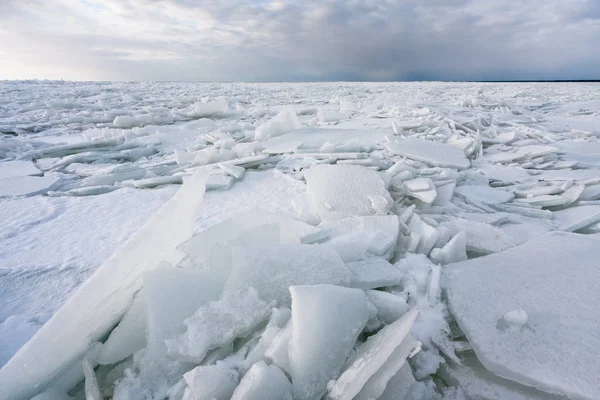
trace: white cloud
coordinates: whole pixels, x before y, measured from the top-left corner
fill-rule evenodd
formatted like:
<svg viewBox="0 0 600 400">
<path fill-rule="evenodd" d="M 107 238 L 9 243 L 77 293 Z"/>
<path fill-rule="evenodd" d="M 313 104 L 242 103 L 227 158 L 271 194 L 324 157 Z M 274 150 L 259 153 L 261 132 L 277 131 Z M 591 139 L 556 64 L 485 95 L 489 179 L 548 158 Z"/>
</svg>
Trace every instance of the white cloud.
<svg viewBox="0 0 600 400">
<path fill-rule="evenodd" d="M 515 2 L 500 0 L 272 0 L 48 0 L 2 0 L 0 7 L 0 78 L 131 79 L 202 80 L 304 80 L 361 79 L 384 80 L 420 79 L 556 79 L 599 78 L 600 54 L 595 50 L 600 33 L 600 9 L 595 0 L 522 0 Z"/>
</svg>

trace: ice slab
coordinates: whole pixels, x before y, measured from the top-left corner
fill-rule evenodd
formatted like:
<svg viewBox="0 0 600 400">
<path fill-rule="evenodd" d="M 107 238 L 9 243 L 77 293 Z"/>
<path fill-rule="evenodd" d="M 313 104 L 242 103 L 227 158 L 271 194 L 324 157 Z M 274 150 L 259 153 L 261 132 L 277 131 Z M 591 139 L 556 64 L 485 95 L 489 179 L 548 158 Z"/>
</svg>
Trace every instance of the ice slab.
<svg viewBox="0 0 600 400">
<path fill-rule="evenodd" d="M 260 299 L 258 292 L 253 287 L 233 291 L 225 291 L 222 297 L 218 300 L 201 307 L 190 317 L 184 321 L 187 329 L 183 335 L 165 341 L 170 355 L 177 359 L 196 363 L 200 363 L 210 350 L 229 344 L 236 338 L 247 334 L 258 325 L 267 319 L 274 302 L 267 303 Z"/>
<path fill-rule="evenodd" d="M 559 224 L 558 229 L 565 231 L 572 232 L 579 230 L 600 221 L 600 205 L 585 205 L 583 206 L 577 206 L 554 212 L 554 215 Z"/>
<path fill-rule="evenodd" d="M 452 168 L 460 170 L 469 168 L 470 162 L 465 156 L 463 151 L 459 148 L 449 144 L 416 138 L 410 138 L 405 140 L 392 142 L 386 144 L 387 149 L 393 154 L 398 155 L 417 161 L 439 167 Z"/>
<path fill-rule="evenodd" d="M 510 201 L 516 196 L 512 193 L 501 189 L 497 189 L 481 185 L 467 185 L 456 187 L 454 193 L 459 196 L 474 202 L 486 204 L 502 204 Z"/>
<path fill-rule="evenodd" d="M 176 382 L 177 376 L 169 370 L 176 369 L 169 366 L 163 367 L 167 352 L 166 340 L 182 335 L 185 331 L 184 321 L 191 317 L 199 308 L 217 300 L 221 294 L 225 280 L 220 274 L 209 271 L 197 271 L 179 268 L 162 268 L 148 272 L 144 276 L 144 290 L 147 318 L 147 345 L 141 367 L 141 377 L 152 382 L 142 382 L 147 386 L 156 385 L 156 380 L 165 376 L 170 386 Z"/>
<path fill-rule="evenodd" d="M 133 182 L 134 187 L 139 188 L 153 188 L 161 185 L 170 184 L 182 184 L 182 176 L 160 176 L 138 180 Z"/>
<path fill-rule="evenodd" d="M 265 140 L 272 137 L 280 136 L 297 129 L 301 128 L 301 124 L 295 111 L 290 107 L 279 112 L 276 116 L 260 125 L 255 132 L 255 139 L 261 141 Z"/>
<path fill-rule="evenodd" d="M 98 363 L 102 365 L 115 364 L 145 347 L 147 343 L 146 339 L 147 321 L 146 305 L 144 296 L 143 289 L 136 294 L 131 305 L 115 329 L 110 334 L 103 346 L 98 357 Z"/>
<path fill-rule="evenodd" d="M 234 370 L 216 366 L 199 366 L 184 375 L 185 382 L 193 400 L 230 400 L 238 384 L 238 373 Z"/>
<path fill-rule="evenodd" d="M 203 200 L 206 175 L 202 172 L 195 175 L 168 201 L 157 211 L 139 231 L 130 237 L 114 255 L 100 266 L 95 272 L 36 334 L 30 341 L 26 343 L 0 371 L 0 398 L 28 399 L 43 390 L 52 379 L 78 359 L 94 342 L 104 336 L 119 320 L 131 302 L 132 297 L 142 286 L 142 274 L 146 271 L 155 269 L 164 258 L 171 257 L 176 246 L 190 237 L 193 231 L 196 213 Z"/>
<path fill-rule="evenodd" d="M 600 324 L 596 313 L 600 305 L 597 288 L 600 283 L 600 272 L 597 261 L 600 254 L 600 240 L 582 235 L 562 232 L 552 232 L 501 253 L 450 265 L 445 270 L 445 285 L 451 310 L 473 347 L 479 359 L 488 370 L 502 377 L 544 390 L 578 399 L 595 399 L 600 391 L 600 382 L 594 377 L 600 366 Z M 503 320 L 505 313 L 517 309 L 523 309 L 528 315 L 528 322 L 522 327 L 507 327 Z"/>
<path fill-rule="evenodd" d="M 304 243 L 311 243 L 326 237 L 322 230 L 300 221 L 294 219 L 282 213 L 270 212 L 260 208 L 255 208 L 243 213 L 238 214 L 203 231 L 181 245 L 177 248 L 192 257 L 208 264 L 211 256 L 213 247 L 217 244 L 225 245 L 237 238 L 236 237 L 244 232 L 262 225 L 269 224 L 275 224 L 279 226 L 281 234 L 281 243 L 285 244 Z"/>
<path fill-rule="evenodd" d="M 496 165 L 486 164 L 479 169 L 483 172 L 490 180 L 497 181 L 508 184 L 526 181 L 532 179 L 532 176 L 527 173 L 525 169 L 518 167 L 513 167 L 500 165 Z"/>
<path fill-rule="evenodd" d="M 33 176 L 40 175 L 43 173 L 35 165 L 32 161 L 17 160 L 12 161 L 0 162 L 0 179 L 9 177 L 20 176 Z"/>
<path fill-rule="evenodd" d="M 415 351 L 420 349 L 421 344 L 409 334 L 407 336 L 395 350 L 376 373 L 370 377 L 361 390 L 354 398 L 356 400 L 362 400 L 379 399 L 384 392 L 388 383 L 399 371 L 405 365 L 407 365 L 407 358 Z"/>
<path fill-rule="evenodd" d="M 289 354 L 289 345 L 291 340 L 292 330 L 291 323 L 288 323 L 273 339 L 270 345 L 265 351 L 265 360 L 278 366 L 290 376 L 291 372 Z"/>
<path fill-rule="evenodd" d="M 559 206 L 567 204 L 567 199 L 561 196 L 557 195 L 540 195 L 542 196 L 537 196 L 521 198 L 516 199 L 516 202 L 524 203 L 540 207 L 544 207 Z"/>
<path fill-rule="evenodd" d="M 458 218 L 451 221 L 442 223 L 440 226 L 448 229 L 451 233 L 455 235 L 462 231 L 466 233 L 466 243 L 467 251 L 470 251 L 481 254 L 487 254 L 499 252 L 514 246 L 519 242 L 500 229 L 494 226 L 487 224 Z"/>
<path fill-rule="evenodd" d="M 442 249 L 433 249 L 431 255 L 431 260 L 436 263 L 443 265 L 467 260 L 467 255 L 466 251 L 467 247 L 467 234 L 463 231 L 459 231 Z"/>
<path fill-rule="evenodd" d="M 414 308 L 400 319 L 384 328 L 376 334 L 372 336 L 359 348 L 357 352 L 347 363 L 348 366 L 334 384 L 330 386 L 329 395 L 333 400 L 350 400 L 360 393 L 365 385 L 382 367 L 394 352 L 410 334 L 410 330 L 419 312 L 417 308 Z"/>
<path fill-rule="evenodd" d="M 434 202 L 437 196 L 437 192 L 434 184 L 432 180 L 427 178 L 416 178 L 418 179 L 409 180 L 404 182 L 404 186 L 410 196 L 419 199 L 425 203 L 430 204 Z"/>
<path fill-rule="evenodd" d="M 233 400 L 293 400 L 291 385 L 285 374 L 275 365 L 267 365 L 262 361 L 253 365 L 251 369 L 246 373 L 230 399 Z"/>
<path fill-rule="evenodd" d="M 359 288 L 365 290 L 398 285 L 402 280 L 402 273 L 386 260 L 378 258 L 366 258 L 368 259 L 346 263 L 346 266 L 352 275 L 351 282 L 351 286 L 355 288 Z"/>
<path fill-rule="evenodd" d="M 409 307 L 405 297 L 383 291 L 375 290 L 367 290 L 366 293 L 368 301 L 375 306 L 377 310 L 377 316 L 383 323 L 390 324 L 394 322 L 404 315 L 408 311 Z"/>
<path fill-rule="evenodd" d="M 411 385 L 416 382 L 411 369 L 407 362 L 405 363 L 396 374 L 395 376 L 391 378 L 382 394 L 377 400 L 406 400 Z"/>
<path fill-rule="evenodd" d="M 276 301 L 278 306 L 289 306 L 291 301 L 288 287 L 297 285 L 334 284 L 345 286 L 349 286 L 352 276 L 335 251 L 320 246 L 299 244 L 301 245 L 276 245 L 270 246 L 232 247 L 232 262 L 233 270 L 225 286 L 225 291 L 238 291 L 250 286 L 256 289 L 262 299 L 268 302 Z"/>
<path fill-rule="evenodd" d="M 54 176 L 45 176 L 41 177 L 27 176 L 13 176 L 11 177 L 7 177 L 0 179 L 0 198 L 4 197 L 27 196 L 32 196 L 37 194 L 41 194 L 53 189 L 59 183 L 60 179 Z"/>
<path fill-rule="evenodd" d="M 516 382 L 502 378 L 486 370 L 477 359 L 474 353 L 468 352 L 461 357 L 461 365 L 453 363 L 448 363 L 441 369 L 440 374 L 443 379 L 449 384 L 453 386 L 460 386 L 467 398 L 492 400 L 567 400 L 564 396 L 553 395 L 549 393 L 545 393 L 528 386 L 522 385 Z"/>
<path fill-rule="evenodd" d="M 289 356 L 294 398 L 298 400 L 308 400 L 321 398 L 326 391 L 328 382 L 338 375 L 355 343 L 358 336 L 365 326 L 369 317 L 369 312 L 364 291 L 331 285 L 314 285 L 312 286 L 294 286 L 290 288 L 292 299 L 292 334 L 289 349 Z"/>
<path fill-rule="evenodd" d="M 337 111 L 336 110 L 332 110 L 320 109 L 317 113 L 316 115 L 320 122 L 328 123 L 329 122 L 336 122 L 348 118 L 348 115 Z"/>
<path fill-rule="evenodd" d="M 284 145 L 286 143 L 298 142 L 302 143 L 301 148 L 318 150 L 327 143 L 346 143 L 350 141 L 358 146 L 370 147 L 377 143 L 382 142 L 386 135 L 392 134 L 392 129 L 345 129 L 313 128 L 302 128 L 278 137 L 272 138 L 265 141 L 263 145 L 267 148 L 274 146 Z"/>
<path fill-rule="evenodd" d="M 305 172 L 305 176 L 311 205 L 313 212 L 323 220 L 331 220 L 344 218 L 352 216 L 362 216 L 380 214 L 386 214 L 392 206 L 393 202 L 382 178 L 374 171 L 366 167 L 350 165 L 316 165 Z M 382 207 L 378 207 L 380 198 L 383 202 Z"/>
<path fill-rule="evenodd" d="M 319 226 L 330 240 L 324 243 L 324 246 L 328 246 L 338 252 L 344 261 L 352 261 L 361 259 L 367 255 L 382 257 L 388 259 L 392 257 L 399 234 L 399 221 L 396 215 L 353 217 L 338 220 L 322 222 Z"/>
</svg>

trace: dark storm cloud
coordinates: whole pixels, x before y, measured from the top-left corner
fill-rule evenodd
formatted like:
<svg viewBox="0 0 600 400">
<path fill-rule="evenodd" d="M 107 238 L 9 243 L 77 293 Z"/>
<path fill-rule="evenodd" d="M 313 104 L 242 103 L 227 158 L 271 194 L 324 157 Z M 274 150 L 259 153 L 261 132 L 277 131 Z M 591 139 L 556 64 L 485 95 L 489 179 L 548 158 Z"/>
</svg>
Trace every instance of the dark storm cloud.
<svg viewBox="0 0 600 400">
<path fill-rule="evenodd" d="M 0 77 L 41 77 L 77 79 L 235 80 L 394 80 L 417 79 L 466 80 L 539 79 L 582 79 L 599 78 L 600 54 L 595 50 L 600 33 L 600 6 L 596 0 L 524 0 L 517 2 L 498 0 L 425 0 L 421 1 L 363 0 L 307 0 L 285 1 L 207 0 L 84 0 L 20 1 L 8 0 L 0 4 L 0 62 Z"/>
</svg>

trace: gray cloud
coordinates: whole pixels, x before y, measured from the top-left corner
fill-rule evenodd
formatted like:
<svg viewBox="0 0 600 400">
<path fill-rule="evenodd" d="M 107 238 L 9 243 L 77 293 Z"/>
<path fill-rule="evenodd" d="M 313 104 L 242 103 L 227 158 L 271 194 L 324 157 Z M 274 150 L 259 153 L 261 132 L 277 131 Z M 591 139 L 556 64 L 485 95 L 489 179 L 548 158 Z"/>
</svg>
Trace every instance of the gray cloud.
<svg viewBox="0 0 600 400">
<path fill-rule="evenodd" d="M 287 1 L 259 0 L 41 0 L 4 0 L 0 5 L 0 78 L 122 79 L 127 80 L 390 80 L 423 79 L 459 80 L 546 79 L 599 79 L 600 53 L 595 51 L 600 33 L 600 6 L 596 0 L 522 0 L 518 2 L 499 0 L 294 0 Z"/>
</svg>

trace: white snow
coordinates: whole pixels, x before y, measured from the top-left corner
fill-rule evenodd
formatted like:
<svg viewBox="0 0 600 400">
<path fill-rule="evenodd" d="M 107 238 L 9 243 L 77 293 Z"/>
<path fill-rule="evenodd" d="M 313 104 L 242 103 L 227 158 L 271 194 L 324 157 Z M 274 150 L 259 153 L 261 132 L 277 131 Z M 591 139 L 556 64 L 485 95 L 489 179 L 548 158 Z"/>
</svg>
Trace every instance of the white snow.
<svg viewBox="0 0 600 400">
<path fill-rule="evenodd" d="M 57 176 L 45 176 L 41 177 L 27 176 L 10 176 L 0 179 L 0 198 L 5 197 L 30 196 L 45 193 L 57 186 L 60 180 Z"/>
<path fill-rule="evenodd" d="M 17 160 L 12 161 L 0 162 L 0 179 L 9 177 L 22 176 L 35 176 L 43 174 L 35 165 L 32 161 Z"/>
</svg>

